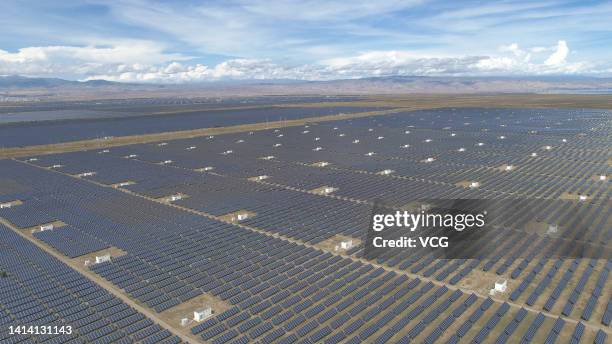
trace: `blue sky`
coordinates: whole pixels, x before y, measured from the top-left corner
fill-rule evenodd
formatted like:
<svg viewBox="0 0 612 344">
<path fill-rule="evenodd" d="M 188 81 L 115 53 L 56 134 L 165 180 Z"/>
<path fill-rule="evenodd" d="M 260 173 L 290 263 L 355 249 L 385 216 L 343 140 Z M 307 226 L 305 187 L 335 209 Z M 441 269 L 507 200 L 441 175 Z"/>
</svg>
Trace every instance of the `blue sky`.
<svg viewBox="0 0 612 344">
<path fill-rule="evenodd" d="M 50 76 L 81 80 L 101 78 L 118 81 L 179 83 L 226 79 L 297 79 L 320 80 L 388 75 L 472 76 L 576 75 L 612 76 L 612 3 L 603 1 L 437 1 L 418 0 L 398 1 L 340 1 L 336 0 L 164 1 L 135 0 L 97 1 L 9 1 L 0 1 L 0 75 L 17 74 L 33 76 Z"/>
</svg>

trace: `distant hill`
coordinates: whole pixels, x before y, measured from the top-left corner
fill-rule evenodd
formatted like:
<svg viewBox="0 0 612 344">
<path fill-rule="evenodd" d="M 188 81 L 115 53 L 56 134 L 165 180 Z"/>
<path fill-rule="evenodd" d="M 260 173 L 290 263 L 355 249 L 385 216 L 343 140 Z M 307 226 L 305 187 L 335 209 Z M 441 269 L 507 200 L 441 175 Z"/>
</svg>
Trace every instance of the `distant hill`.
<svg viewBox="0 0 612 344">
<path fill-rule="evenodd" d="M 0 88 L 40 88 L 51 87 L 74 86 L 106 86 L 120 84 L 120 83 L 104 80 L 92 80 L 84 82 L 73 81 L 57 78 L 34 78 L 15 75 L 8 76 L 0 76 Z"/>
<path fill-rule="evenodd" d="M 0 87 L 30 88 L 31 87 L 55 87 L 70 84 L 73 82 L 65 80 L 56 78 L 31 78 L 15 75 L 5 76 L 0 77 Z"/>
<path fill-rule="evenodd" d="M 390 76 L 386 77 L 378 77 L 349 80 L 335 80 L 321 83 L 326 84 L 329 89 L 351 90 L 355 92 L 366 91 L 377 93 L 500 93 L 612 93 L 612 78 L 606 78 L 551 76 L 527 77 L 434 77 L 412 76 Z"/>
<path fill-rule="evenodd" d="M 93 80 L 84 82 L 67 80 L 56 78 L 32 78 L 20 76 L 0 76 L 0 102 L 53 100 L 68 99 L 95 99 L 149 97 L 204 97 L 276 95 L 357 95 L 380 94 L 474 94 L 509 93 L 563 93 L 586 94 L 612 94 L 612 78 L 603 78 L 564 76 L 496 77 L 435 77 L 413 76 L 391 76 L 323 81 L 279 80 L 228 80 L 181 84 L 150 84 L 124 83 L 101 80 Z"/>
</svg>

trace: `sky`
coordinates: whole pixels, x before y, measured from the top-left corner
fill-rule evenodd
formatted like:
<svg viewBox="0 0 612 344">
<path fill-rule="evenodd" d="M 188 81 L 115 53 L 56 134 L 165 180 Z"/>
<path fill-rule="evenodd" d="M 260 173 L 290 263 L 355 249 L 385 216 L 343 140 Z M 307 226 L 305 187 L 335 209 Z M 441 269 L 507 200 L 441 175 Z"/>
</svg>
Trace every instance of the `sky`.
<svg viewBox="0 0 612 344">
<path fill-rule="evenodd" d="M 301 0 L 154 1 L 148 0 L 20 1 L 4 0 L 0 2 L 0 75 L 22 75 L 36 77 L 58 77 L 73 80 L 103 79 L 126 82 L 182 83 L 237 79 L 279 79 L 324 80 L 387 76 L 582 76 L 611 77 L 612 70 L 612 1 L 477 1 L 379 0 L 375 1 Z"/>
</svg>

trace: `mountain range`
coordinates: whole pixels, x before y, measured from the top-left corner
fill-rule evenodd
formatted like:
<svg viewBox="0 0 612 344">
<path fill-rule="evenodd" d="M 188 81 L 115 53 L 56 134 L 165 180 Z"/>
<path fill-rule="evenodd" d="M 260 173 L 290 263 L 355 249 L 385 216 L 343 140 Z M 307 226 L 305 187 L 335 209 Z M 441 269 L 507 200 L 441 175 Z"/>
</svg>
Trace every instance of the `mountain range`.
<svg viewBox="0 0 612 344">
<path fill-rule="evenodd" d="M 455 94 L 462 93 L 474 94 L 485 93 L 555 93 L 612 94 L 612 78 L 601 78 L 574 76 L 487 77 L 435 77 L 413 76 L 389 76 L 366 78 L 322 81 L 278 80 L 232 80 L 179 84 L 122 83 L 104 80 L 75 81 L 56 78 L 35 78 L 16 75 L 0 76 L 0 101 L 25 100 L 123 97 L 188 96 L 266 95 L 323 94 L 407 94 L 430 93 L 440 94 L 447 93 Z"/>
</svg>

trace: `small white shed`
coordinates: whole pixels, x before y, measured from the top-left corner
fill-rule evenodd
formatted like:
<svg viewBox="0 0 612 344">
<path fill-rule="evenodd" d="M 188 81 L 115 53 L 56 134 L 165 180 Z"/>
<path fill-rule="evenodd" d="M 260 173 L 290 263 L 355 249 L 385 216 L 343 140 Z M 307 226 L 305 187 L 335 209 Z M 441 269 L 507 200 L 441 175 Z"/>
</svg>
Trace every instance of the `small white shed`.
<svg viewBox="0 0 612 344">
<path fill-rule="evenodd" d="M 111 257 L 110 254 L 106 254 L 108 255 L 96 256 L 95 259 L 95 263 L 98 264 L 106 262 L 110 262 L 111 261 Z"/>
<path fill-rule="evenodd" d="M 211 307 L 205 307 L 194 311 L 194 320 L 198 322 L 201 322 L 212 316 L 213 312 Z"/>
<path fill-rule="evenodd" d="M 341 249 L 346 250 L 351 249 L 353 246 L 353 241 L 349 239 L 350 240 L 345 240 L 341 241 L 340 246 Z"/>
<path fill-rule="evenodd" d="M 41 230 L 39 231 L 45 231 L 52 230 L 54 229 L 54 225 L 52 224 L 44 224 L 46 225 L 41 225 L 39 229 Z"/>
<path fill-rule="evenodd" d="M 337 190 L 336 188 L 332 187 L 324 187 L 321 191 L 322 194 L 330 194 Z"/>
<path fill-rule="evenodd" d="M 180 200 L 184 197 L 182 195 L 178 194 L 176 195 L 174 195 L 170 196 L 170 201 L 175 201 Z"/>
<path fill-rule="evenodd" d="M 503 279 L 505 280 L 499 280 L 495 282 L 494 290 L 497 292 L 501 292 L 502 293 L 506 291 L 507 289 L 507 280 Z"/>
</svg>

